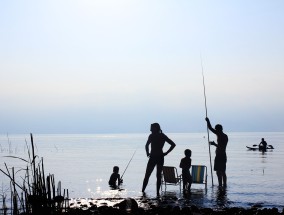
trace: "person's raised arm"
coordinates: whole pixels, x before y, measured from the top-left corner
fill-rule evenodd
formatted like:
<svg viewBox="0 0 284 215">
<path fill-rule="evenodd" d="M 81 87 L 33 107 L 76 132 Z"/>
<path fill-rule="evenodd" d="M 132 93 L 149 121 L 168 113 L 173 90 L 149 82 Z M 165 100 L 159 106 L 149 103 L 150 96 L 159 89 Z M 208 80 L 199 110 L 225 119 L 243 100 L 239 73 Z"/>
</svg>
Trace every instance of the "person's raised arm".
<svg viewBox="0 0 284 215">
<path fill-rule="evenodd" d="M 205 118 L 205 119 L 207 123 L 208 129 L 214 133 L 215 134 L 216 134 L 216 130 L 214 129 L 213 128 L 211 125 L 210 121 L 208 117 Z"/>
<path fill-rule="evenodd" d="M 168 153 L 169 153 L 174 149 L 176 145 L 172 140 L 167 137 L 166 138 L 166 142 L 167 142 L 171 145 L 169 149 L 168 148 L 167 152 L 163 153 L 165 157 Z"/>
</svg>

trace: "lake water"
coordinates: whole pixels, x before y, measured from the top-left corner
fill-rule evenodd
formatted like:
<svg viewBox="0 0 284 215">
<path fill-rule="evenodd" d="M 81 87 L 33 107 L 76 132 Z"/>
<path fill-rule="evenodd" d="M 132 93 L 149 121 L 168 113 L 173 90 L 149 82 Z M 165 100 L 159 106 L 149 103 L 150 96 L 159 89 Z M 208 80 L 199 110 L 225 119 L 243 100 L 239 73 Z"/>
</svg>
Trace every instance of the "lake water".
<svg viewBox="0 0 284 215">
<path fill-rule="evenodd" d="M 70 198 L 87 198 L 140 197 L 142 184 L 148 159 L 145 152 L 145 144 L 149 134 L 60 134 L 53 135 L 33 134 L 37 156 L 44 158 L 45 173 L 54 173 L 56 182 L 60 180 L 64 189 L 68 189 Z M 249 133 L 228 133 L 229 141 L 227 148 L 227 168 L 228 186 L 224 195 L 220 197 L 217 186 L 212 186 L 208 145 L 206 133 L 167 133 L 166 135 L 176 143 L 176 147 L 165 159 L 165 165 L 177 167 L 179 173 L 181 173 L 179 166 L 180 159 L 184 156 L 184 151 L 187 147 L 192 150 L 192 164 L 202 164 L 208 166 L 208 188 L 205 192 L 204 185 L 192 184 L 192 202 L 205 207 L 218 207 L 219 204 L 231 207 L 235 206 L 248 207 L 257 204 L 267 207 L 284 208 L 284 173 L 283 169 L 284 149 L 283 143 L 284 133 Z M 30 135 L 12 135 L 0 135 L 0 168 L 5 171 L 4 161 L 9 168 L 14 166 L 16 170 L 26 166 L 25 162 L 5 156 L 15 156 L 24 158 L 28 157 L 27 149 L 25 141 L 30 145 Z M 120 175 L 124 171 L 133 154 L 134 156 L 123 176 L 124 182 L 122 191 L 110 191 L 108 183 L 114 165 L 120 166 Z M 268 143 L 274 146 L 274 150 L 263 153 L 256 151 L 248 151 L 245 147 L 260 143 L 261 138 L 265 138 Z M 156 179 L 154 170 L 145 193 L 150 198 L 155 198 Z M 0 172 L 2 194 L 6 192 L 9 197 L 8 187 L 8 178 Z M 168 186 L 167 191 L 179 199 L 183 197 L 177 186 Z M 212 164 L 214 160 L 215 147 L 211 146 Z M 217 185 L 217 177 L 213 170 L 214 185 Z M 210 133 L 210 139 L 216 141 L 216 136 Z M 21 184 L 20 171 L 16 176 Z M 169 145 L 165 144 L 164 150 L 166 151 Z M 162 196 L 167 194 L 162 192 Z"/>
</svg>

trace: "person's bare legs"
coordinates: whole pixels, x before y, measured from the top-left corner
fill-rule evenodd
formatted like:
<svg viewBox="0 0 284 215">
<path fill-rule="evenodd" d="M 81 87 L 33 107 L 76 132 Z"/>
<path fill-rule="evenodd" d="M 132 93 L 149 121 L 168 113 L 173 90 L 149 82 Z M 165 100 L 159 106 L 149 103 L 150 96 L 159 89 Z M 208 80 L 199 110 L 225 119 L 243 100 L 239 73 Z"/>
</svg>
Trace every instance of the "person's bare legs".
<svg viewBox="0 0 284 215">
<path fill-rule="evenodd" d="M 191 175 L 188 183 L 188 187 L 187 188 L 190 193 L 192 182 L 192 178 Z"/>
<path fill-rule="evenodd" d="M 161 165 L 157 164 L 157 176 L 156 174 L 157 178 L 157 182 L 156 185 L 157 187 L 156 188 L 157 196 L 160 196 L 159 191 L 160 191 L 161 183 L 162 171 L 163 165 Z"/>
<path fill-rule="evenodd" d="M 227 178 L 225 170 L 224 172 L 222 172 L 223 186 L 226 187 L 227 185 Z"/>
<path fill-rule="evenodd" d="M 221 188 L 222 184 L 222 177 L 223 175 L 221 171 L 216 171 L 217 176 L 219 185 Z"/>
<path fill-rule="evenodd" d="M 226 172 L 224 171 L 217 171 L 216 174 L 217 174 L 219 186 L 223 186 L 226 187 L 227 185 L 227 179 Z"/>
<path fill-rule="evenodd" d="M 187 183 L 184 179 L 183 181 L 183 191 L 185 192 L 187 188 Z"/>
<path fill-rule="evenodd" d="M 145 176 L 143 181 L 142 192 L 144 192 L 146 188 L 150 177 L 152 172 L 153 172 L 155 165 L 154 166 L 151 162 L 150 164 L 150 160 L 149 160 L 147 165 L 146 170 Z"/>
</svg>

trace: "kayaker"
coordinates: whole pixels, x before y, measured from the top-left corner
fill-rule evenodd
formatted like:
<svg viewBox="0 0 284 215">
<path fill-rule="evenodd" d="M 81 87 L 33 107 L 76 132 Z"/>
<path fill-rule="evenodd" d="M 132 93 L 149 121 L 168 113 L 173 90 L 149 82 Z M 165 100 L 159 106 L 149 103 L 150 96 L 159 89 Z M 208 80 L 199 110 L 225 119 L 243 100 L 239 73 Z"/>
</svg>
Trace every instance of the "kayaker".
<svg viewBox="0 0 284 215">
<path fill-rule="evenodd" d="M 267 142 L 263 139 L 265 138 L 262 138 L 260 143 L 259 144 L 259 150 L 266 150 L 267 148 Z"/>
</svg>

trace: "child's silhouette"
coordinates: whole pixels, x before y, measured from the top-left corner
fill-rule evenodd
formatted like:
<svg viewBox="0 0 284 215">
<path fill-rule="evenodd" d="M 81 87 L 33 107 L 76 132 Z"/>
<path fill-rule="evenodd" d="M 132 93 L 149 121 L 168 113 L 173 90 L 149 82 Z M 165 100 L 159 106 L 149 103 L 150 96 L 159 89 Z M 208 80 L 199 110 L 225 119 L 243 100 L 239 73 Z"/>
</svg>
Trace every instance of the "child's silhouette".
<svg viewBox="0 0 284 215">
<path fill-rule="evenodd" d="M 185 157 L 181 159 L 180 164 L 180 168 L 182 168 L 182 173 L 183 187 L 183 191 L 186 192 L 186 191 L 190 192 L 192 182 L 192 178 L 190 173 L 191 161 L 191 150 L 189 149 L 187 149 L 184 151 Z"/>
<path fill-rule="evenodd" d="M 123 180 L 120 177 L 119 171 L 119 167 L 118 166 L 114 166 L 113 168 L 113 172 L 110 177 L 109 182 L 110 187 L 115 188 L 117 188 L 121 183 L 122 185 Z"/>
</svg>

